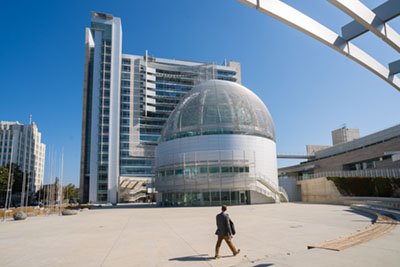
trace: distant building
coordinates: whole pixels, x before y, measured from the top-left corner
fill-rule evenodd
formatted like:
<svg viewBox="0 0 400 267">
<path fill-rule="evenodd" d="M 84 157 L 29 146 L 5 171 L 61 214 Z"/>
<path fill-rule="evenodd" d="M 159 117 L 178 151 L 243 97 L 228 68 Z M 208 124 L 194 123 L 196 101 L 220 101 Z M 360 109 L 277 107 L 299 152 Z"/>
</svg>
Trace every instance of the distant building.
<svg viewBox="0 0 400 267">
<path fill-rule="evenodd" d="M 169 116 L 181 99 L 191 90 L 193 86 L 205 80 L 214 79 L 226 80 L 240 83 L 241 79 L 239 62 L 231 62 L 221 65 L 193 61 L 158 58 L 146 55 L 141 56 L 122 54 L 122 31 L 120 18 L 107 14 L 92 12 L 92 18 L 91 27 L 86 29 L 83 107 L 80 184 L 80 198 L 82 202 L 117 202 L 132 199 L 139 200 L 134 196 L 128 196 L 129 192 L 137 192 L 138 196 L 143 196 L 142 187 L 133 188 L 133 184 L 150 183 L 154 177 L 153 171 L 154 163 L 154 153 L 161 130 Z"/>
<path fill-rule="evenodd" d="M 344 127 L 336 130 L 332 131 L 332 141 L 333 145 L 335 145 L 348 142 L 353 140 L 356 139 L 360 138 L 360 133 L 359 129 L 351 129 Z"/>
<path fill-rule="evenodd" d="M 375 177 L 379 176 L 390 177 L 400 177 L 400 124 L 393 127 L 359 138 L 359 129 L 349 129 L 345 128 L 336 130 L 332 132 L 333 146 L 325 148 L 315 149 L 314 150 L 307 148 L 308 155 L 312 157 L 307 161 L 297 165 L 281 168 L 278 171 L 280 178 L 289 178 L 306 179 L 315 177 L 332 176 L 368 176 Z M 351 140 L 343 143 L 339 140 Z"/>
<path fill-rule="evenodd" d="M 356 139 L 360 138 L 360 133 L 359 129 L 350 129 L 344 126 L 344 127 L 335 130 L 331 132 L 332 138 L 332 144 L 335 145 L 348 142 L 353 140 Z M 332 146 L 322 145 L 306 145 L 307 156 L 314 156 L 316 152 L 330 147 Z"/>
<path fill-rule="evenodd" d="M 21 170 L 32 175 L 30 176 L 29 191 L 31 192 L 37 192 L 43 184 L 45 157 L 45 144 L 41 143 L 41 133 L 39 132 L 35 123 L 27 124 L 21 124 L 18 122 L 12 122 L 0 121 L 0 166 L 6 166 L 11 162 L 20 166 Z"/>
<path fill-rule="evenodd" d="M 314 156 L 316 152 L 317 152 L 324 149 L 331 147 L 332 146 L 318 145 L 306 145 L 307 156 Z"/>
</svg>

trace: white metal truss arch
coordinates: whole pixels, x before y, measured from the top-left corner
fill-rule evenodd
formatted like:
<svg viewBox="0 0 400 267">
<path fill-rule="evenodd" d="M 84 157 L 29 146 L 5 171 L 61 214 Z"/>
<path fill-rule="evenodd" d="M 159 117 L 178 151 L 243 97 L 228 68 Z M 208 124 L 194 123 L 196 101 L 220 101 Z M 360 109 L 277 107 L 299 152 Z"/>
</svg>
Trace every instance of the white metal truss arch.
<svg viewBox="0 0 400 267">
<path fill-rule="evenodd" d="M 343 37 L 311 18 L 283 2 L 279 0 L 237 0 L 259 11 L 280 21 L 300 31 L 321 42 L 358 63 L 375 74 L 400 91 L 400 79 L 395 74 L 400 72 L 400 61 L 396 61 L 390 64 L 390 69 L 389 69 L 358 47 L 349 41 L 369 30 L 382 39 L 398 52 L 400 52 L 400 35 L 385 22 L 400 14 L 400 6 L 397 0 L 390 0 L 373 10 L 369 9 L 357 0 L 327 0 L 331 3 L 356 20 L 342 28 L 342 33 Z M 382 14 L 379 17 L 375 12 Z"/>
</svg>

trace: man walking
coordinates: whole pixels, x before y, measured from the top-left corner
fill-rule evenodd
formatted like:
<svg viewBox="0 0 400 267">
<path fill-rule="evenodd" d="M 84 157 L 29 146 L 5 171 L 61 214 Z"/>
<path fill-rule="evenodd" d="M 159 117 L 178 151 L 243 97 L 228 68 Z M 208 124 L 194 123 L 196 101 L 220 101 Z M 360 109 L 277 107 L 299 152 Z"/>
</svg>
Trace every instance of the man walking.
<svg viewBox="0 0 400 267">
<path fill-rule="evenodd" d="M 219 254 L 220 247 L 223 239 L 225 241 L 231 250 L 234 256 L 235 256 L 240 253 L 240 249 L 236 250 L 236 249 L 232 242 L 232 237 L 235 233 L 234 225 L 232 221 L 230 219 L 228 214 L 226 213 L 227 207 L 228 206 L 224 205 L 222 207 L 222 212 L 216 216 L 216 220 L 217 228 L 216 235 L 218 235 L 218 239 L 216 244 L 215 253 L 215 258 L 218 259 L 222 257 Z"/>
</svg>

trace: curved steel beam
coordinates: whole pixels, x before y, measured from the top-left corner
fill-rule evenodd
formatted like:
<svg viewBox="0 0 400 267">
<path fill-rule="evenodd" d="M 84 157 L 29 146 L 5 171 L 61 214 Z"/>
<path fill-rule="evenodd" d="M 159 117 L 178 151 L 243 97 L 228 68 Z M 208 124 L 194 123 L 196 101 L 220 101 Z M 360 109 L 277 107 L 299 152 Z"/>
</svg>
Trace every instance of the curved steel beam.
<svg viewBox="0 0 400 267">
<path fill-rule="evenodd" d="M 388 44 L 394 49 L 398 52 L 400 52 L 400 35 L 382 19 L 379 17 L 371 10 L 359 1 L 357 0 L 327 0 L 332 4 L 354 19 L 360 24 L 380 38 Z M 344 38 L 348 41 L 350 39 Z"/>
<path fill-rule="evenodd" d="M 400 15 L 400 1 L 396 0 L 388 0 L 381 5 L 373 9 L 372 12 L 376 14 L 384 23 Z M 362 25 L 356 20 L 355 20 L 342 27 L 342 37 L 348 41 L 357 37 L 368 31 L 369 30 Z"/>
<path fill-rule="evenodd" d="M 400 79 L 393 74 L 384 66 L 372 57 L 356 46 L 349 41 L 346 40 L 328 28 L 292 7 L 278 0 L 237 0 L 251 7 L 256 7 L 257 10 L 282 22 L 300 31 L 321 42 L 358 63 L 378 76 L 400 91 Z"/>
</svg>

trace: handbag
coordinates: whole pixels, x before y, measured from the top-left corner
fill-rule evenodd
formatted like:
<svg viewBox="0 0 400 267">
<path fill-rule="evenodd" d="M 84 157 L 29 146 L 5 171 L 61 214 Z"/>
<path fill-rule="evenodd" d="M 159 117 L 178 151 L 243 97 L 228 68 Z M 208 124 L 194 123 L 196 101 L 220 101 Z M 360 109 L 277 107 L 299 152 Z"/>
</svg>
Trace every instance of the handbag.
<svg viewBox="0 0 400 267">
<path fill-rule="evenodd" d="M 230 218 L 229 221 L 232 234 L 233 235 L 237 234 L 236 233 L 235 227 L 234 224 Z"/>
</svg>

